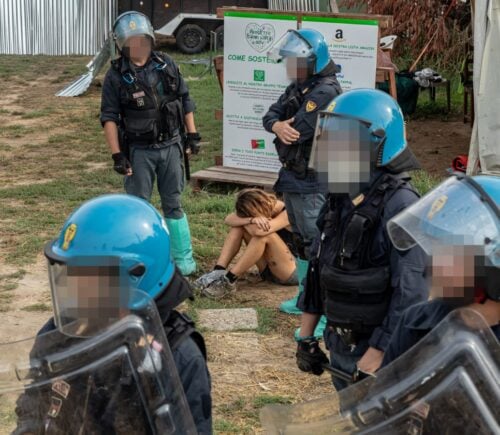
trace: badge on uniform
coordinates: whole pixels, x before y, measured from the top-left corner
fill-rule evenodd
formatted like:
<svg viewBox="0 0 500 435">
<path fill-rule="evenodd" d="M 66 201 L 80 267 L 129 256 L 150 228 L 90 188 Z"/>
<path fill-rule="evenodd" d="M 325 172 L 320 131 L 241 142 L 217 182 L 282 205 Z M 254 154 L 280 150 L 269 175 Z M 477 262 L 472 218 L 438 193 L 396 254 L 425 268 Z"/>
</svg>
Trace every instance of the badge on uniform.
<svg viewBox="0 0 500 435">
<path fill-rule="evenodd" d="M 55 380 L 52 384 L 52 391 L 53 391 L 57 393 L 66 399 L 68 397 L 71 386 L 66 382 L 62 380 Z"/>
<path fill-rule="evenodd" d="M 52 418 L 56 418 L 59 414 L 60 411 L 62 407 L 62 399 L 52 396 L 51 398 L 51 402 L 50 407 L 48 411 L 48 416 Z"/>
<path fill-rule="evenodd" d="M 145 104 L 144 100 L 145 94 L 145 92 L 144 91 L 140 91 L 132 94 L 133 97 L 136 101 L 137 107 L 143 107 Z"/>
<path fill-rule="evenodd" d="M 306 102 L 306 112 L 310 112 L 316 109 L 317 108 L 317 104 L 314 101 L 310 100 Z"/>
</svg>

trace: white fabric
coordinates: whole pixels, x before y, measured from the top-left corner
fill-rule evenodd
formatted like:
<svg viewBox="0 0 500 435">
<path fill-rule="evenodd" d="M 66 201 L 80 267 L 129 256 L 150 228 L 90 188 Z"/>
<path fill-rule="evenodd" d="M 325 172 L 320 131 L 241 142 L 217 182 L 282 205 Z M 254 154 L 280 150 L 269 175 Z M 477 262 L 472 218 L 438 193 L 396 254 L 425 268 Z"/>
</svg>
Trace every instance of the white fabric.
<svg viewBox="0 0 500 435">
<path fill-rule="evenodd" d="M 480 163 L 482 173 L 500 175 L 500 49 L 500 0 L 483 0 L 475 2 L 474 25 L 474 74 L 475 120 L 471 140 L 467 173 L 472 175 L 478 172 L 478 163 Z"/>
</svg>

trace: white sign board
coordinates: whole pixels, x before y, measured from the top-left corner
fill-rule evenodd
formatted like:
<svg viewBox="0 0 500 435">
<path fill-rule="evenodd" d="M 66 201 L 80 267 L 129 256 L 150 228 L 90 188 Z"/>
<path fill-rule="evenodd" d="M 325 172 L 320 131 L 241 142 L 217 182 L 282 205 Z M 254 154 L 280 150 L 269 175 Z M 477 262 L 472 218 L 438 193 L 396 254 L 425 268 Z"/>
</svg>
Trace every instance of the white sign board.
<svg viewBox="0 0 500 435">
<path fill-rule="evenodd" d="M 224 13 L 224 79 L 223 166 L 262 171 L 277 172 L 281 166 L 273 142 L 275 136 L 265 131 L 262 125 L 262 118 L 271 104 L 276 102 L 289 83 L 284 64 L 278 64 L 267 57 L 267 50 L 288 30 L 297 28 L 297 17 L 286 15 L 230 11 Z M 302 28 L 314 28 L 324 35 L 330 49 L 330 56 L 340 66 L 341 70 L 337 77 L 344 91 L 356 88 L 373 88 L 375 84 L 378 37 L 378 21 L 370 20 L 304 16 L 302 20 Z"/>
<path fill-rule="evenodd" d="M 330 56 L 340 68 L 337 78 L 344 91 L 359 88 L 375 88 L 375 83 L 379 34 L 378 21 L 342 18 L 318 17 L 310 17 L 304 16 L 302 20 L 302 28 L 312 28 L 322 33 L 329 46 Z"/>
<path fill-rule="evenodd" d="M 262 118 L 271 104 L 277 101 L 289 83 L 284 65 L 273 62 L 267 56 L 268 49 L 288 30 L 297 28 L 296 17 L 290 16 L 227 11 L 224 15 L 224 89 L 223 160 L 224 166 L 263 171 L 277 172 L 281 166 L 273 142 L 275 136 L 265 131 L 262 125 Z"/>
</svg>

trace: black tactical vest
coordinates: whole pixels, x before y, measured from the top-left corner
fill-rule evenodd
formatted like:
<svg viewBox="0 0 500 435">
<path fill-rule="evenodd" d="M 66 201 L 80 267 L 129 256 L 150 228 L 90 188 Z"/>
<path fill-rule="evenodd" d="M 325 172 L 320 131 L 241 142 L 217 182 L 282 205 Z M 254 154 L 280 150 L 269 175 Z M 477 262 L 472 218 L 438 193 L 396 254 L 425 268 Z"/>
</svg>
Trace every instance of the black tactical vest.
<svg viewBox="0 0 500 435">
<path fill-rule="evenodd" d="M 112 63 L 113 68 L 120 73 L 122 89 L 121 95 L 122 121 L 121 128 L 126 145 L 150 145 L 160 143 L 177 136 L 182 125 L 184 116 L 182 102 L 178 95 L 180 81 L 176 65 L 169 59 L 164 57 L 159 53 L 153 52 L 151 62 L 154 62 L 159 79 L 151 85 L 139 79 L 130 67 L 127 59 L 120 58 Z"/>
<path fill-rule="evenodd" d="M 312 139 L 304 141 L 300 139 L 296 142 L 290 145 L 283 144 L 276 136 L 274 142 L 279 159 L 283 166 L 293 172 L 298 179 L 305 179 L 307 175 L 307 167 L 312 145 Z M 330 85 L 336 87 L 338 93 L 341 94 L 341 88 L 335 76 L 318 77 L 319 78 L 311 83 L 311 85 L 303 89 L 295 82 L 289 91 L 288 96 L 284 103 L 285 107 L 284 120 L 294 117 L 303 104 L 308 94 L 313 88 L 323 85 Z"/>
<path fill-rule="evenodd" d="M 348 329 L 361 334 L 370 334 L 376 326 L 381 325 L 387 313 L 392 294 L 390 262 L 389 257 L 375 260 L 371 258 L 372 246 L 376 232 L 379 227 L 385 204 L 398 189 L 404 188 L 414 191 L 409 182 L 409 177 L 384 174 L 377 181 L 365 197 L 362 203 L 353 209 L 346 217 L 341 220 L 341 207 L 337 204 L 338 198 L 330 196 L 330 207 L 323 220 L 322 225 L 321 245 L 316 259 L 312 266 L 318 268 L 319 275 L 318 279 L 325 313 L 330 325 Z"/>
</svg>

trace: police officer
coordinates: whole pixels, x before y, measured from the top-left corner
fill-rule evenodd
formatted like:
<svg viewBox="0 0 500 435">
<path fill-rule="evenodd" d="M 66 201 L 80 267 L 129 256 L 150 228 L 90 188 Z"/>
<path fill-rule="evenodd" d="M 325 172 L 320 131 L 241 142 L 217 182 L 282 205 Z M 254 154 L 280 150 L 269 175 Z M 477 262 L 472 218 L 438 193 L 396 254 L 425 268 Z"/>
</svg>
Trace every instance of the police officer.
<svg viewBox="0 0 500 435">
<path fill-rule="evenodd" d="M 468 307 L 480 313 L 492 328 L 497 338 L 500 338 L 500 177 L 483 175 L 471 177 L 456 174 L 445 181 L 416 203 L 389 221 L 388 232 L 396 248 L 405 251 L 418 244 L 431 258 L 432 300 L 408 308 L 401 317 L 384 355 L 383 366 L 387 365 L 414 345 L 434 328 L 455 308 Z"/>
<path fill-rule="evenodd" d="M 198 153 L 200 136 L 196 131 L 193 113 L 195 106 L 189 95 L 188 89 L 175 63 L 168 55 L 151 50 L 155 40 L 152 24 L 147 17 L 140 13 L 129 10 L 117 18 L 113 27 L 115 42 L 121 56 L 112 62 L 103 84 L 100 121 L 104 127 L 105 136 L 113 158 L 115 171 L 125 176 L 125 192 L 149 201 L 156 177 L 163 211 L 170 232 L 172 243 L 172 254 L 177 265 L 184 275 L 192 274 L 197 267 L 193 257 L 190 233 L 187 219 L 182 209 L 180 199 L 184 185 L 182 134 L 187 129 L 185 145 L 187 154 Z"/>
<path fill-rule="evenodd" d="M 319 117 L 310 163 L 318 174 L 320 183 L 328 186 L 329 195 L 317 221 L 321 235 L 314 248 L 305 291 L 298 304 L 303 311 L 300 334 L 298 338 L 297 363 L 301 370 L 321 374 L 328 360 L 312 333 L 321 313 L 327 316 L 327 327 L 324 334 L 325 343 L 330 352 L 331 366 L 353 376 L 359 370 L 368 373 L 374 373 L 380 366 L 391 336 L 404 308 L 427 299 L 425 276 L 425 254 L 417 247 L 401 253 L 392 246 L 385 229 L 388 220 L 400 211 L 418 200 L 418 196 L 409 182 L 410 178 L 405 171 L 415 169 L 418 165 L 406 142 L 403 115 L 397 103 L 387 94 L 373 89 L 358 89 L 338 96 Z M 337 390 L 347 387 L 346 381 L 333 377 L 333 383 Z"/>
<path fill-rule="evenodd" d="M 328 103 L 337 95 L 341 93 L 341 88 L 336 78 L 336 66 L 329 56 L 328 46 L 321 34 L 314 29 L 288 30 L 270 51 L 269 56 L 279 61 L 285 59 L 288 77 L 293 80 L 275 104 L 271 105 L 263 120 L 264 129 L 277 135 L 274 142 L 282 167 L 274 188 L 277 193 L 282 193 L 293 232 L 296 237 L 299 256 L 296 261 L 299 285 L 299 295 L 302 290 L 302 282 L 306 274 L 311 243 L 317 235 L 316 219 L 324 201 L 324 193 L 320 188 L 315 174 L 307 168 L 318 112 L 325 109 Z M 298 294 L 294 298 L 283 302 L 280 306 L 281 311 L 292 314 L 301 314 L 296 306 Z"/>
<path fill-rule="evenodd" d="M 32 354 L 38 353 L 47 336 L 52 337 L 59 331 L 65 331 L 50 340 L 59 342 L 58 349 L 68 348 L 75 342 L 76 328 L 67 333 L 72 323 L 64 324 L 68 312 L 75 312 L 75 300 L 83 299 L 84 327 L 88 329 L 91 317 L 95 322 L 102 321 L 113 306 L 117 296 L 113 292 L 118 285 L 122 295 L 124 287 L 129 292 L 139 290 L 155 301 L 189 407 L 199 434 L 212 434 L 211 413 L 211 383 L 206 361 L 206 352 L 203 338 L 195 329 L 191 319 L 175 310 L 176 306 L 192 296 L 192 290 L 169 256 L 159 256 L 155 254 L 169 247 L 170 239 L 164 219 L 151 205 L 141 199 L 121 194 L 115 194 L 98 197 L 83 204 L 66 221 L 58 238 L 48 243 L 44 249 L 48 262 L 54 310 L 54 316 L 39 332 Z M 43 431 L 47 424 L 58 427 L 58 418 L 67 420 L 60 411 L 49 413 L 49 420 L 43 406 L 47 407 L 51 400 L 32 394 L 25 394 L 18 400 L 16 411 L 18 422 L 17 434 L 30 433 L 61 433 L 56 431 Z M 118 406 L 118 414 L 124 416 L 131 412 L 124 403 Z M 81 397 L 76 395 L 73 399 L 75 406 L 84 405 L 85 399 L 83 392 Z M 66 391 L 82 391 L 81 385 L 67 385 Z M 80 415 L 76 409 L 66 406 L 64 410 Z M 111 273 L 110 265 L 118 266 L 119 272 Z"/>
</svg>

